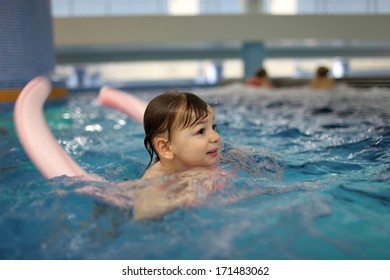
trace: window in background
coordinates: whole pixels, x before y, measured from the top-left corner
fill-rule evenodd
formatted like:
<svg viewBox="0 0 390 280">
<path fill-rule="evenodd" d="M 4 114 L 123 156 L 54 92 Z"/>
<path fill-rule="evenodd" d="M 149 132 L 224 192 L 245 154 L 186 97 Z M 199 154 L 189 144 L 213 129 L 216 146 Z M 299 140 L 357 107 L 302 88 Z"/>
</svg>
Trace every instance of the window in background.
<svg viewBox="0 0 390 280">
<path fill-rule="evenodd" d="M 212 84 L 221 80 L 241 80 L 243 76 L 243 62 L 238 58 L 218 61 L 202 60 L 183 60 L 131 62 L 78 65 L 58 65 L 57 70 L 62 77 L 68 75 L 69 84 L 95 85 L 106 82 L 121 83 L 164 81 L 192 81 L 199 83 Z M 52 13 L 56 17 L 94 16 L 187 15 L 195 16 L 200 15 L 239 14 L 244 12 L 243 0 L 52 0 Z M 335 77 L 346 75 L 352 76 L 369 75 L 390 75 L 390 58 L 321 58 L 322 53 L 318 53 L 319 58 L 267 58 L 264 63 L 271 77 L 278 77 L 307 78 L 312 76 L 317 66 L 322 65 L 329 67 Z M 385 0 L 262 0 L 262 13 L 275 15 L 284 14 L 390 14 L 390 0 Z M 302 41 L 302 45 L 308 44 Z"/>
<path fill-rule="evenodd" d="M 182 60 L 178 61 L 157 61 L 110 63 L 101 63 L 81 65 L 57 65 L 55 72 L 59 78 L 64 79 L 70 88 L 78 88 L 99 87 L 105 84 L 110 84 L 119 86 L 165 84 L 168 83 L 172 86 L 184 84 L 203 85 L 207 84 L 212 85 L 217 84 L 221 78 L 218 73 L 220 64 L 210 60 Z M 240 75 L 240 70 L 235 72 Z"/>
</svg>

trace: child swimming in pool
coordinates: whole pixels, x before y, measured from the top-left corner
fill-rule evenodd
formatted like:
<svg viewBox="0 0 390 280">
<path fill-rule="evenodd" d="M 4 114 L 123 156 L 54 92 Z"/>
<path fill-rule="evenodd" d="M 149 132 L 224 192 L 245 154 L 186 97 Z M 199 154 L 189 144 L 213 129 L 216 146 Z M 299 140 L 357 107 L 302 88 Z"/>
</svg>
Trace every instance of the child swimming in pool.
<svg viewBox="0 0 390 280">
<path fill-rule="evenodd" d="M 15 127 L 25 150 L 44 177 L 53 178 L 60 176 L 74 177 L 78 186 L 75 192 L 92 196 L 99 200 L 118 207 L 132 209 L 134 218 L 139 219 L 159 217 L 179 207 L 201 203 L 211 193 L 225 186 L 224 181 L 226 176 L 239 170 L 256 176 L 264 172 L 278 179 L 283 172 L 283 165 L 275 156 L 261 155 L 257 152 L 238 148 L 233 146 L 221 153 L 221 140 L 215 129 L 214 112 L 211 107 L 196 95 L 183 92 L 169 92 L 155 98 L 148 106 L 134 97 L 127 98 L 120 94 L 106 100 L 104 104 L 124 112 L 138 121 L 144 121 L 146 135 L 144 143 L 150 155 L 150 161 L 146 172 L 141 179 L 119 183 L 108 182 L 98 175 L 90 174 L 77 164 L 62 148 L 51 133 L 42 115 L 43 104 L 50 91 L 50 81 L 43 77 L 37 77 L 29 82 L 21 93 L 15 105 Z M 61 195 L 65 191 L 55 190 Z M 227 170 L 218 167 L 226 166 Z"/>
<path fill-rule="evenodd" d="M 112 204 L 125 207 L 132 206 L 135 219 L 142 219 L 158 217 L 179 207 L 193 205 L 198 198 L 214 191 L 221 183 L 223 171 L 215 168 L 220 151 L 221 139 L 216 130 L 214 119 L 214 112 L 210 105 L 194 94 L 186 92 L 170 91 L 156 97 L 147 106 L 144 116 L 144 126 L 145 134 L 144 145 L 150 156 L 150 160 L 145 173 L 141 179 L 135 181 L 120 183 L 108 188 L 97 188 L 85 187 L 78 190 L 80 192 L 90 194 Z"/>
</svg>

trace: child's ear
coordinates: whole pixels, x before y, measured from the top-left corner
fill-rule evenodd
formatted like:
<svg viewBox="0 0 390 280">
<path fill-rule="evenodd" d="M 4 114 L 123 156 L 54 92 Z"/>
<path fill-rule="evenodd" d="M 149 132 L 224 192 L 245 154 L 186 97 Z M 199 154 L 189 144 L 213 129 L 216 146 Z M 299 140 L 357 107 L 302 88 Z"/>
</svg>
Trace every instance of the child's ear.
<svg viewBox="0 0 390 280">
<path fill-rule="evenodd" d="M 167 160 L 173 159 L 173 153 L 171 148 L 167 139 L 163 137 L 158 137 L 155 141 L 155 147 L 156 151 L 160 158 L 169 159 Z"/>
</svg>

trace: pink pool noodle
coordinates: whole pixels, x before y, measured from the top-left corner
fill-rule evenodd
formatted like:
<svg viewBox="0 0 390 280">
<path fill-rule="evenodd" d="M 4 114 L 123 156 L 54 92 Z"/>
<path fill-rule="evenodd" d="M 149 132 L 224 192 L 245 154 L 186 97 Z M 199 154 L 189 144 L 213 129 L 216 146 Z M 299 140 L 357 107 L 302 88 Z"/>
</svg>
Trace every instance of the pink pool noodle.
<svg viewBox="0 0 390 280">
<path fill-rule="evenodd" d="M 123 91 L 105 86 L 100 91 L 99 95 L 98 100 L 101 104 L 112 108 L 122 112 L 133 118 L 139 122 L 139 123 L 143 123 L 143 118 L 147 103 Z"/>
<path fill-rule="evenodd" d="M 24 149 L 34 164 L 44 177 L 49 178 L 63 175 L 72 176 L 81 176 L 87 174 L 63 149 L 52 134 L 45 120 L 43 113 L 43 107 L 44 103 L 51 91 L 51 84 L 47 78 L 43 77 L 37 77 L 32 80 L 24 87 L 15 104 L 14 111 L 14 118 L 15 128 L 20 141 Z"/>
<path fill-rule="evenodd" d="M 46 77 L 37 77 L 32 80 L 24 87 L 15 104 L 14 111 L 14 118 L 15 128 L 20 141 L 24 149 L 31 160 L 44 177 L 51 178 L 64 175 L 69 176 L 80 176 L 91 175 L 84 170 L 65 152 L 51 132 L 45 120 L 43 113 L 43 106 L 51 90 L 51 83 Z M 147 104 L 143 101 L 125 92 L 115 89 L 107 87 L 103 87 L 100 92 L 99 97 L 99 102 L 104 105 L 120 111 L 126 114 L 141 123 L 143 122 L 143 117 Z M 100 179 L 98 176 L 90 177 L 94 179 Z"/>
</svg>

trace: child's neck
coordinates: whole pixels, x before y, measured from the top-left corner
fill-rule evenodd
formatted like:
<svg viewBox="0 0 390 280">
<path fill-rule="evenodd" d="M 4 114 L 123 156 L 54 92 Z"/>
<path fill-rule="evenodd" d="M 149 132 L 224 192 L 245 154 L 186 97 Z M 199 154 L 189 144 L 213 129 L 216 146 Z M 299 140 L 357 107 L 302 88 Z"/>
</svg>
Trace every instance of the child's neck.
<svg viewBox="0 0 390 280">
<path fill-rule="evenodd" d="M 160 161 L 155 164 L 159 164 L 158 168 L 162 171 L 160 172 L 170 173 L 183 171 L 188 169 L 188 168 L 178 164 L 172 160 L 168 160 L 160 159 Z"/>
</svg>

